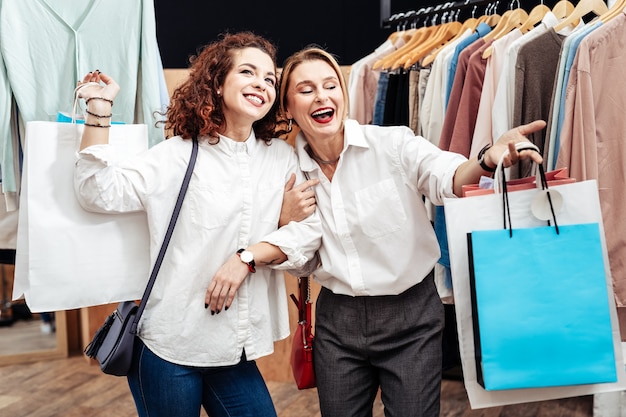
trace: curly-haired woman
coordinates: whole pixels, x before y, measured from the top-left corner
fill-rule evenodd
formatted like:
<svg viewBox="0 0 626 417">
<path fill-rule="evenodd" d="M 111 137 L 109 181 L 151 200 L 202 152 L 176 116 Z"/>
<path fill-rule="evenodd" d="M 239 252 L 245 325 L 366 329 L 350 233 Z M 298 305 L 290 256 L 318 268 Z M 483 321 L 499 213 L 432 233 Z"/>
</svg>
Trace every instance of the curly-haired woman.
<svg viewBox="0 0 626 417">
<path fill-rule="evenodd" d="M 200 143 L 197 162 L 169 247 L 139 325 L 139 338 L 128 380 L 140 416 L 199 416 L 202 406 L 210 416 L 275 416 L 276 412 L 266 386 L 254 360 L 273 352 L 274 342 L 289 335 L 288 311 L 282 269 L 298 268 L 311 259 L 320 242 L 321 230 L 318 217 L 313 213 L 301 222 L 293 222 L 278 228 L 285 183 L 293 182 L 292 175 L 301 176 L 293 148 L 283 140 L 275 139 L 277 103 L 277 79 L 274 46 L 255 34 L 244 32 L 223 36 L 192 59 L 189 77 L 174 93 L 167 114 L 166 129 L 175 135 L 138 156 L 116 163 L 111 161 L 108 134 L 113 101 L 120 87 L 106 74 L 96 71 L 85 75 L 78 93 L 87 102 L 87 116 L 75 173 L 76 190 L 82 205 L 90 211 L 113 212 L 146 211 L 148 221 L 152 258 L 156 256 L 167 226 L 189 158 L 193 137 Z M 312 191 L 302 190 L 310 196 L 311 208 L 315 206 Z"/>
</svg>

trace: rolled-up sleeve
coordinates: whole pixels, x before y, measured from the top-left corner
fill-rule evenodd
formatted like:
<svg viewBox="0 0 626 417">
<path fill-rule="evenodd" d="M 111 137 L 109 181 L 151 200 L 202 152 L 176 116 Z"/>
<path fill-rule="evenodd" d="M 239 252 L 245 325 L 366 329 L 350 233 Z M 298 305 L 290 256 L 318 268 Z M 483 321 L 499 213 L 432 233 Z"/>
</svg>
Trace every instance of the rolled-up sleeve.
<svg viewBox="0 0 626 417">
<path fill-rule="evenodd" d="M 284 254 L 288 257 L 287 261 L 273 267 L 274 269 L 285 270 L 296 270 L 300 269 L 313 260 L 316 252 L 321 245 L 322 233 L 322 228 L 321 221 L 317 210 L 305 219 L 298 222 L 292 221 L 267 235 L 262 240 L 279 247 Z M 294 169 L 296 169 L 297 183 L 300 183 L 305 180 L 304 176 L 299 169 L 294 155 Z"/>
<path fill-rule="evenodd" d="M 443 205 L 443 198 L 454 198 L 453 185 L 454 176 L 458 167 L 467 160 L 463 155 L 452 152 L 443 151 L 424 138 L 415 136 L 407 127 L 405 135 L 395 137 L 398 160 L 410 183 L 416 184 L 418 191 L 427 196 L 434 205 Z"/>
<path fill-rule="evenodd" d="M 86 211 L 105 213 L 118 213 L 140 211 L 144 209 L 137 184 L 146 183 L 132 178 L 140 176 L 136 170 L 123 169 L 111 145 L 94 145 L 77 153 L 76 165 L 74 175 L 74 185 L 76 198 Z"/>
</svg>

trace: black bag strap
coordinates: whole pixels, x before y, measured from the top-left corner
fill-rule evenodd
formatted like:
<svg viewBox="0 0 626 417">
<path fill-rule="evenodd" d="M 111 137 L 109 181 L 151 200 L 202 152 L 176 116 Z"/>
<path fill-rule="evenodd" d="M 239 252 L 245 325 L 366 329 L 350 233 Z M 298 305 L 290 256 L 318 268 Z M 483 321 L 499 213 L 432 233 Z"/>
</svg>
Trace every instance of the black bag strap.
<svg viewBox="0 0 626 417">
<path fill-rule="evenodd" d="M 198 143 L 197 138 L 193 138 L 192 150 L 189 162 L 176 203 L 173 212 L 168 228 L 166 232 L 162 246 L 157 257 L 148 282 L 140 303 L 131 328 L 131 332 L 135 334 L 139 320 L 147 303 L 148 298 L 153 287 L 167 248 L 169 244 L 183 202 L 197 158 L 198 148 Z"/>
<path fill-rule="evenodd" d="M 308 321 L 307 314 L 307 309 L 306 305 L 311 302 L 310 295 L 310 276 L 305 276 L 303 277 L 298 277 L 298 287 L 299 293 L 297 298 L 294 294 L 290 294 L 291 298 L 298 309 L 298 322 L 301 323 Z"/>
<path fill-rule="evenodd" d="M 510 206 L 508 196 L 507 181 L 505 171 L 501 166 L 501 160 L 498 167 L 501 174 L 503 205 L 503 228 L 509 230 L 509 236 L 512 237 L 513 233 L 513 229 L 511 221 Z M 554 223 L 556 234 L 559 234 L 559 230 L 553 204 L 548 185 L 548 182 L 545 175 L 545 171 L 542 164 L 538 164 L 539 177 L 541 182 L 542 190 L 546 190 L 546 194 Z M 518 144 L 518 150 L 530 149 L 536 151 L 538 150 L 535 148 L 524 148 L 522 144 Z M 549 219 L 546 224 L 550 225 Z M 508 219 L 508 225 L 506 224 Z"/>
</svg>

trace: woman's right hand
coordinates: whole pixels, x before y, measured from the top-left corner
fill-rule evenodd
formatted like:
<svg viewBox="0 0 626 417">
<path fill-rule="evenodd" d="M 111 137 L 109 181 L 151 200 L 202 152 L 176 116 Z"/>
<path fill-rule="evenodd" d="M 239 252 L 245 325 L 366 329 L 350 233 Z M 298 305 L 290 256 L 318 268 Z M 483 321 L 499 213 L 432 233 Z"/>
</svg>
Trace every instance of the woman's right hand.
<svg viewBox="0 0 626 417">
<path fill-rule="evenodd" d="M 316 206 L 315 193 L 312 187 L 320 183 L 318 179 L 312 179 L 305 181 L 297 186 L 294 186 L 296 179 L 295 174 L 292 174 L 288 182 L 286 183 L 285 188 L 279 221 L 279 228 L 287 224 L 291 221 L 299 222 L 311 215 L 315 210 Z"/>
<path fill-rule="evenodd" d="M 120 89 L 119 85 L 109 76 L 97 70 L 85 75 L 82 81 L 79 81 L 77 87 L 77 94 L 79 98 L 83 98 L 86 103 L 86 113 L 84 123 L 85 128 L 81 140 L 80 151 L 90 146 L 108 143 L 109 137 L 108 129 L 111 125 L 113 115 L 112 112 L 113 101 Z"/>
</svg>

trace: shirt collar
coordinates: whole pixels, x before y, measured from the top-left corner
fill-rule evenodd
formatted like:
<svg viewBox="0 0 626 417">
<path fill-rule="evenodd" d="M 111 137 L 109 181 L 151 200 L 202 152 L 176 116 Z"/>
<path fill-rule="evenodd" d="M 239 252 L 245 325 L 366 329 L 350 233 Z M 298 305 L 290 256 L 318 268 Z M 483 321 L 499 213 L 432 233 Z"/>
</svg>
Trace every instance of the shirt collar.
<svg viewBox="0 0 626 417">
<path fill-rule="evenodd" d="M 344 147 L 341 153 L 342 157 L 346 152 L 350 146 L 365 148 L 369 148 L 368 144 L 358 122 L 356 120 L 346 119 L 344 122 Z M 305 148 L 307 142 L 303 133 L 299 132 L 296 137 L 295 141 L 297 154 L 299 159 L 301 169 L 306 172 L 310 172 L 317 168 L 317 165 L 307 152 Z"/>
<path fill-rule="evenodd" d="M 479 35 L 478 36 L 482 38 L 492 30 L 490 26 L 487 24 L 483 22 L 481 22 L 477 27 L 475 30 L 475 33 Z"/>
<path fill-rule="evenodd" d="M 219 135 L 219 142 L 217 145 L 222 151 L 229 153 L 234 153 L 242 149 L 249 155 L 252 155 L 258 145 L 254 131 L 252 130 L 248 138 L 243 142 L 234 141 L 230 138 L 223 135 Z"/>
<path fill-rule="evenodd" d="M 542 19 L 541 24 L 547 28 L 549 28 L 555 26 L 559 21 L 559 19 L 550 11 L 546 13 Z"/>
</svg>

